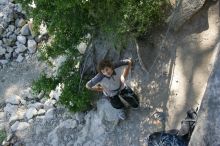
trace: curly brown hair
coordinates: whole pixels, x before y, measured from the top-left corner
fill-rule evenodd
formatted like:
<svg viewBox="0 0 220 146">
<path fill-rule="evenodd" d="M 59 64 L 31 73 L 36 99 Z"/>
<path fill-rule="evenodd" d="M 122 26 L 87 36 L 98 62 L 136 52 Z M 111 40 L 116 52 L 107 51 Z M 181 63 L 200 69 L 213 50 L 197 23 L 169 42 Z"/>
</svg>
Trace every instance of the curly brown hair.
<svg viewBox="0 0 220 146">
<path fill-rule="evenodd" d="M 113 69 L 113 65 L 111 61 L 109 60 L 102 60 L 98 65 L 98 72 L 102 72 L 100 71 L 102 70 L 106 67 L 109 67 Z"/>
</svg>

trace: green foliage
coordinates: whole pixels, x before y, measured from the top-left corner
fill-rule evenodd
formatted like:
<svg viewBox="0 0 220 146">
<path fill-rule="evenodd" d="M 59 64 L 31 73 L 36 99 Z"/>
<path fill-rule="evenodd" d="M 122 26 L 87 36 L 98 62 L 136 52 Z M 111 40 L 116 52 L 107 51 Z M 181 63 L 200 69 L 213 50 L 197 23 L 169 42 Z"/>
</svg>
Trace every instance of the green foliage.
<svg viewBox="0 0 220 146">
<path fill-rule="evenodd" d="M 78 55 L 77 52 L 76 47 L 81 41 L 86 39 L 85 37 L 88 33 L 94 36 L 99 32 L 113 33 L 119 36 L 130 34 L 137 36 L 141 35 L 149 30 L 153 27 L 157 26 L 163 22 L 164 18 L 164 8 L 167 0 L 52 0 L 34 0 L 36 7 L 36 9 L 27 5 L 31 4 L 33 0 L 17 0 L 15 1 L 21 3 L 23 7 L 27 12 L 28 16 L 34 19 L 34 27 L 36 31 L 37 28 L 41 23 L 46 24 L 50 34 L 54 36 L 54 40 L 50 47 L 47 47 L 45 53 L 49 56 L 54 57 L 61 54 L 70 54 Z"/>
<path fill-rule="evenodd" d="M 48 96 L 51 90 L 54 90 L 59 83 L 63 83 L 64 84 L 64 88 L 62 89 L 62 93 L 60 97 L 59 102 L 65 106 L 69 109 L 74 112 L 79 111 L 83 111 L 87 110 L 90 106 L 91 100 L 93 98 L 93 94 L 88 90 L 85 88 L 86 80 L 81 80 L 81 79 L 78 66 L 79 60 L 75 58 L 69 57 L 62 65 L 58 70 L 58 73 L 56 77 L 52 77 L 48 78 L 45 74 L 43 75 L 37 80 L 33 82 L 32 87 L 33 90 L 38 93 L 42 90 L 45 91 L 47 96 Z"/>
<path fill-rule="evenodd" d="M 56 85 L 60 82 L 56 79 L 54 78 L 49 78 L 44 74 L 42 74 L 38 80 L 33 81 L 32 86 L 33 91 L 37 93 L 41 92 L 42 90 L 47 94 L 49 94 L 50 91 L 54 89 L 55 89 Z"/>
<path fill-rule="evenodd" d="M 33 89 L 37 92 L 43 90 L 47 92 L 55 88 L 58 83 L 64 83 L 64 88 L 60 100 L 61 103 L 65 105 L 73 111 L 84 110 L 88 107 L 91 99 L 91 93 L 84 88 L 85 84 L 85 80 L 80 79 L 79 69 L 75 67 L 79 60 L 77 59 L 80 55 L 76 48 L 79 43 L 83 41 L 88 41 L 87 35 L 90 34 L 92 38 L 99 34 L 103 33 L 113 37 L 116 49 L 121 50 L 130 36 L 134 36 L 136 37 L 144 34 L 156 26 L 159 26 L 164 20 L 164 12 L 167 0 L 34 0 L 36 7 L 31 7 L 28 5 L 32 4 L 33 0 L 15 0 L 16 2 L 21 3 L 26 12 L 28 17 L 33 18 L 34 26 L 34 30 L 37 31 L 41 23 L 45 24 L 52 39 L 50 45 L 43 45 L 40 50 L 42 58 L 47 60 L 50 57 L 55 57 L 64 54 L 71 57 L 60 67 L 58 75 L 56 78 L 47 78 L 43 74 L 33 85 Z"/>
<path fill-rule="evenodd" d="M 72 111 L 76 112 L 77 111 L 85 111 L 90 105 L 93 94 L 88 90 L 85 88 L 86 80 L 82 80 L 80 76 L 78 65 L 79 64 L 79 60 L 75 58 L 69 57 L 60 68 L 59 67 L 57 78 L 61 81 L 59 82 L 64 83 L 64 87 L 62 91 L 62 93 L 59 100 L 61 104 L 65 105 L 68 108 Z"/>
<path fill-rule="evenodd" d="M 4 142 L 3 141 L 7 136 L 6 132 L 4 130 L 0 130 L 0 143 Z"/>
<path fill-rule="evenodd" d="M 79 74 L 74 74 L 68 77 L 64 82 L 64 87 L 62 93 L 60 97 L 60 103 L 64 105 L 72 111 L 76 112 L 77 111 L 83 111 L 87 110 L 90 105 L 92 97 L 93 96 L 90 91 L 86 89 L 84 85 L 85 85 L 85 81 L 80 82 L 80 78 Z M 81 88 L 78 87 L 81 86 Z"/>
</svg>

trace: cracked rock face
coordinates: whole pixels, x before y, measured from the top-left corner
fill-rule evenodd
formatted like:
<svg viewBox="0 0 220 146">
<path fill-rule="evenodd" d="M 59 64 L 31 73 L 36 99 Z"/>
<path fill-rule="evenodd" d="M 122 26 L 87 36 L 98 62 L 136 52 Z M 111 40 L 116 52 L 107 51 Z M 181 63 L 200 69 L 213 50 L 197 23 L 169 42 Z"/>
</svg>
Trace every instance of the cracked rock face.
<svg viewBox="0 0 220 146">
<path fill-rule="evenodd" d="M 191 146 L 204 145 L 216 146 L 220 144 L 220 128 L 219 124 L 220 120 L 220 115 L 219 117 L 220 109 L 219 107 L 220 103 L 220 97 L 219 99 L 220 94 L 219 90 L 220 84 L 220 58 L 219 54 L 220 46 L 220 41 L 217 46 L 218 53 L 214 67 L 213 71 L 209 79 L 207 86 L 200 109 L 199 110 L 197 123 L 192 135 L 189 145 Z"/>
</svg>

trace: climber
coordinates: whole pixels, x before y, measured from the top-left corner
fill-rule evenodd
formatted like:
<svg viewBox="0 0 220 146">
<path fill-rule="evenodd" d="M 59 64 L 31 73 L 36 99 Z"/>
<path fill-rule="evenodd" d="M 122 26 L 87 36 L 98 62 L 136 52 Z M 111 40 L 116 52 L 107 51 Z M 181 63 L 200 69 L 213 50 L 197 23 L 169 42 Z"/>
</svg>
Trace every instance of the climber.
<svg viewBox="0 0 220 146">
<path fill-rule="evenodd" d="M 106 60 L 102 60 L 99 64 L 98 67 L 98 71 L 99 73 L 93 78 L 91 80 L 87 82 L 86 87 L 91 90 L 99 92 L 103 92 L 103 93 L 109 100 L 112 106 L 117 109 L 121 109 L 118 116 L 120 119 L 125 120 L 126 117 L 123 109 L 125 106 L 121 100 L 125 100 L 131 107 L 136 108 L 139 106 L 139 101 L 137 96 L 132 90 L 132 89 L 125 84 L 125 80 L 127 77 L 132 64 L 132 60 L 130 59 L 125 59 L 127 60 L 122 60 L 115 64 L 114 64 L 110 61 Z"/>
</svg>

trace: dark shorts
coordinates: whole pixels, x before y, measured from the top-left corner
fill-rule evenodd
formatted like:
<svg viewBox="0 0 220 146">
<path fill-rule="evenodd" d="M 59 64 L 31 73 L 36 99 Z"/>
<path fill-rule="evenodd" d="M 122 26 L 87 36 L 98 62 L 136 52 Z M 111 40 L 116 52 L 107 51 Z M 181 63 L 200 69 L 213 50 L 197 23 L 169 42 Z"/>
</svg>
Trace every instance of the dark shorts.
<svg viewBox="0 0 220 146">
<path fill-rule="evenodd" d="M 121 109 L 121 108 L 125 107 L 125 106 L 120 99 L 119 96 L 123 98 L 126 102 L 128 102 L 131 107 L 136 108 L 139 106 L 139 100 L 137 96 L 130 87 L 126 86 L 123 90 L 120 91 L 120 93 L 112 97 L 109 97 L 110 102 L 113 107 L 117 109 Z"/>
</svg>

